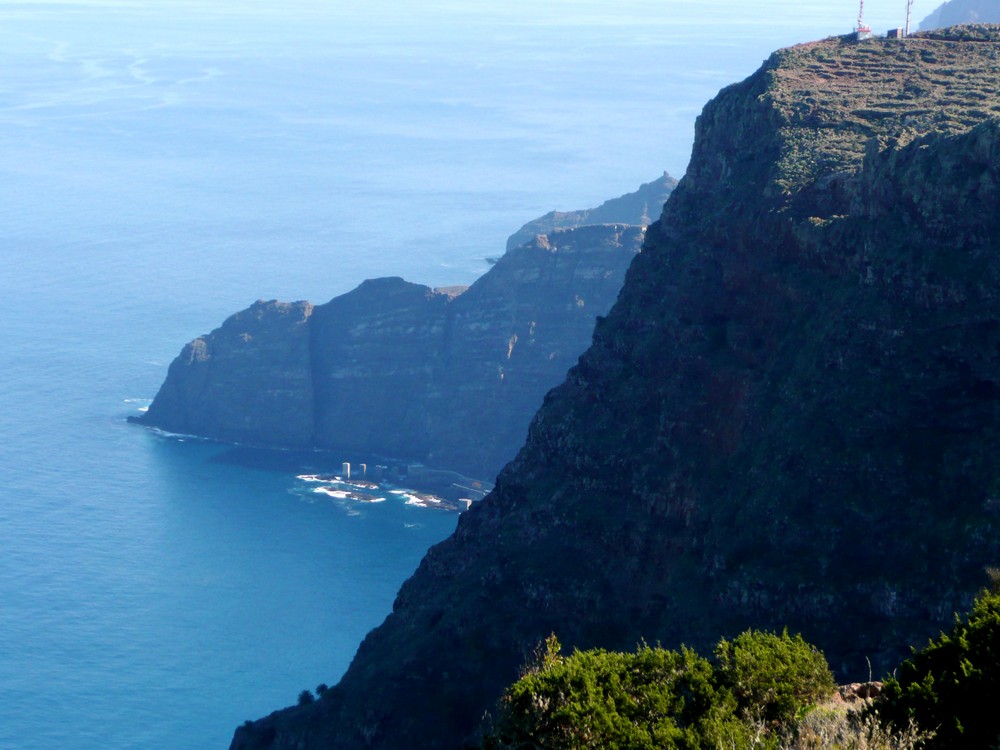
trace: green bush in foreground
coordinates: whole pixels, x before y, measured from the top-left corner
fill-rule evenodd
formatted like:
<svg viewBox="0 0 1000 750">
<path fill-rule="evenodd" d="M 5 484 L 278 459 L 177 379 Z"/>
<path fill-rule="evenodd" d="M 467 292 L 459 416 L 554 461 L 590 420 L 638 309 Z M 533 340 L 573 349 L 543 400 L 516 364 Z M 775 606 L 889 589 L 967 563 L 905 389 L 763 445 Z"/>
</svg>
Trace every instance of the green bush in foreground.
<svg viewBox="0 0 1000 750">
<path fill-rule="evenodd" d="M 544 643 L 523 677 L 505 691 L 496 716 L 484 734 L 483 750 L 654 749 L 695 750 L 1000 750 L 1000 570 L 989 568 L 990 588 L 980 593 L 966 617 L 956 617 L 955 626 L 904 662 L 873 702 L 857 711 L 832 698 L 836 686 L 822 653 L 798 636 L 750 631 L 716 645 L 714 663 L 683 647 L 677 652 L 642 645 L 634 655 L 596 650 L 563 656 L 554 635 Z"/>
<path fill-rule="evenodd" d="M 700 748 L 776 748 L 803 707 L 833 691 L 834 683 L 822 654 L 797 637 L 748 631 L 731 642 L 722 641 L 717 648 L 719 667 L 682 646 L 678 652 L 643 645 L 633 654 L 593 650 L 562 657 L 556 637 L 550 637 L 532 668 L 504 693 L 497 716 L 482 742 L 486 750 L 598 748 L 693 750 Z"/>
<path fill-rule="evenodd" d="M 924 730 L 934 734 L 922 744 L 929 749 L 993 750 L 1000 747 L 1000 590 L 982 591 L 966 618 L 956 618 L 956 623 L 948 634 L 943 633 L 901 665 L 896 676 L 887 680 L 882 693 L 872 707 L 871 712 L 892 727 L 901 728 L 913 721 Z"/>
<path fill-rule="evenodd" d="M 837 687 L 823 654 L 799 635 L 789 636 L 787 630 L 780 635 L 756 631 L 746 631 L 731 641 L 721 640 L 715 650 L 717 665 L 717 682 L 731 691 L 735 697 L 745 717 L 759 719 L 772 726 L 790 723 L 799 718 L 806 709 L 832 693 Z"/>
</svg>

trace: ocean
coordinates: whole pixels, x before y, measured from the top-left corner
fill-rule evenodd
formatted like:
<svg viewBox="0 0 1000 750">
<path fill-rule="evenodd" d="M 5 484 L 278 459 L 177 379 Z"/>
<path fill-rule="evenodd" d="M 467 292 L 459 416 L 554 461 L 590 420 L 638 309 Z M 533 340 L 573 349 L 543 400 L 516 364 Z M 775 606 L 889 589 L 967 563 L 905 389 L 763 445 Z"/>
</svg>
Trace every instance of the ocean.
<svg viewBox="0 0 1000 750">
<path fill-rule="evenodd" d="M 0 750 L 225 749 L 237 724 L 294 702 L 300 690 L 338 681 L 364 634 L 389 614 L 395 593 L 428 548 L 454 530 L 457 514 L 408 505 L 400 494 L 369 504 L 321 494 L 297 474 L 328 470 L 330 457 L 271 454 L 158 434 L 124 421 L 148 404 L 183 344 L 259 298 L 323 302 L 373 276 L 397 275 L 429 285 L 467 284 L 485 271 L 512 231 L 545 211 L 592 207 L 667 172 L 683 175 L 699 108 L 721 87 L 748 75 L 777 47 L 850 30 L 857 17 L 854 3 L 778 0 L 751 5 L 730 0 L 510 0 L 498 7 L 441 0 L 415 6 L 396 0 L 203 3 L 199 0 L 0 0 L 0 289 L 4 338 L 0 364 Z M 902 25 L 903 1 L 867 5 L 875 29 Z M 934 4 L 917 2 L 915 19 L 931 11 Z"/>
</svg>

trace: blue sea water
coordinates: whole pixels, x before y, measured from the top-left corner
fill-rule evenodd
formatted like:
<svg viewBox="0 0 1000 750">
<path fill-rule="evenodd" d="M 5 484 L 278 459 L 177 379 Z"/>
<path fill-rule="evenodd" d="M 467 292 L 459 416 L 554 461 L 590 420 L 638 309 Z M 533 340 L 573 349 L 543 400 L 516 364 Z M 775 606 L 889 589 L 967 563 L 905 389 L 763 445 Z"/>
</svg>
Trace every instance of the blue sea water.
<svg viewBox="0 0 1000 750">
<path fill-rule="evenodd" d="M 396 0 L 203 3 L 199 0 L 83 0 L 0 2 L 0 297 L 4 340 L 0 350 L 0 749 L 224 748 L 237 724 L 294 701 L 299 690 L 339 679 L 362 636 L 388 614 L 395 592 L 429 546 L 451 533 L 458 516 L 405 505 L 398 497 L 366 505 L 319 496 L 295 476 L 304 468 L 293 460 L 155 434 L 124 422 L 151 399 L 180 346 L 258 298 L 327 300 L 371 276 L 394 275 L 433 285 L 470 283 L 521 223 L 549 210 L 589 207 L 669 171 L 679 177 L 686 166 L 697 111 L 721 86 L 746 76 L 776 47 L 848 30 L 856 19 L 854 3 L 776 0 L 751 5 L 727 0 L 510 0 L 498 7 L 440 0 L 416 6 Z M 878 28 L 902 25 L 898 4 L 869 4 L 869 19 Z"/>
</svg>

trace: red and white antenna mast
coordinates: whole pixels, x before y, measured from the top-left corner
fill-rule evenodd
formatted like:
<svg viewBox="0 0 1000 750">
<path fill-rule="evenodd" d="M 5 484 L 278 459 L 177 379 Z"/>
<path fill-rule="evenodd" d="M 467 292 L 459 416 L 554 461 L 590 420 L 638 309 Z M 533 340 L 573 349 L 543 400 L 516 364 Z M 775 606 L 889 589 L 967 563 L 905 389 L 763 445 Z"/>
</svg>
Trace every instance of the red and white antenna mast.
<svg viewBox="0 0 1000 750">
<path fill-rule="evenodd" d="M 859 11 L 857 31 L 860 33 L 865 32 L 871 32 L 871 28 L 864 25 L 863 17 L 864 7 L 864 0 L 860 0 L 860 4 Z"/>
</svg>

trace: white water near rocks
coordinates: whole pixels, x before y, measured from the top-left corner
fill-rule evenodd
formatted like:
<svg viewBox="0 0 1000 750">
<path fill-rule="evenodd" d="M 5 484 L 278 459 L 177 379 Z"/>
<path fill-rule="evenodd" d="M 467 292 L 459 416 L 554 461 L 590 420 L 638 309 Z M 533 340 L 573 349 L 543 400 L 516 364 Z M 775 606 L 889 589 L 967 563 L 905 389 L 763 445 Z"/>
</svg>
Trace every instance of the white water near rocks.
<svg viewBox="0 0 1000 750">
<path fill-rule="evenodd" d="M 258 298 L 327 300 L 371 276 L 396 275 L 431 285 L 469 284 L 521 223 L 550 210 L 584 208 L 633 189 L 665 170 L 682 175 L 699 109 L 721 86 L 746 76 L 777 46 L 846 31 L 854 21 L 854 6 L 830 2 L 633 1 L 517 0 L 493 8 L 455 2 L 235 2 L 76 0 L 59 2 L 0 2 L 0 294 L 4 337 L 0 370 L 0 749 L 224 748 L 236 724 L 294 701 L 299 690 L 337 681 L 363 635 L 389 612 L 395 592 L 429 546 L 452 532 L 457 516 L 416 507 L 391 492 L 382 503 L 354 503 L 316 493 L 294 475 L 308 469 L 301 461 L 155 434 L 124 422 L 150 400 L 182 344 Z M 902 25 L 895 8 L 867 4 L 875 28 Z"/>
</svg>

